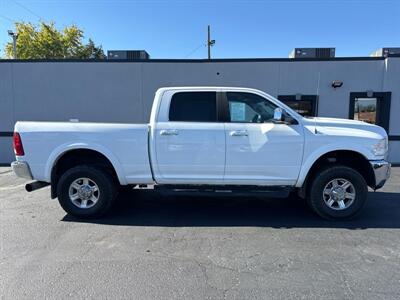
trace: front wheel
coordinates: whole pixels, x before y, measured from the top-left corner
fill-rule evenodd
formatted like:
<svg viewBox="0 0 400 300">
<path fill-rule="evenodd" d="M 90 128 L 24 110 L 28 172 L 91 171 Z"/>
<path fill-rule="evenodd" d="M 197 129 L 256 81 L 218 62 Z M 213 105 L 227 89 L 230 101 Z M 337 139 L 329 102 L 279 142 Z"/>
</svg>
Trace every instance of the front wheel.
<svg viewBox="0 0 400 300">
<path fill-rule="evenodd" d="M 308 204 L 317 214 L 326 219 L 345 219 L 352 218 L 360 212 L 367 198 L 367 185 L 362 175 L 355 170 L 345 166 L 332 166 L 324 169 L 321 173 L 317 174 L 311 184 L 308 197 Z"/>
<path fill-rule="evenodd" d="M 108 211 L 112 205 L 116 196 L 117 192 L 115 181 L 109 173 L 101 169 L 86 165 L 74 167 L 64 173 L 61 177 L 58 184 L 57 193 L 59 202 L 63 209 L 69 214 L 79 218 L 87 218 L 100 217 Z"/>
</svg>

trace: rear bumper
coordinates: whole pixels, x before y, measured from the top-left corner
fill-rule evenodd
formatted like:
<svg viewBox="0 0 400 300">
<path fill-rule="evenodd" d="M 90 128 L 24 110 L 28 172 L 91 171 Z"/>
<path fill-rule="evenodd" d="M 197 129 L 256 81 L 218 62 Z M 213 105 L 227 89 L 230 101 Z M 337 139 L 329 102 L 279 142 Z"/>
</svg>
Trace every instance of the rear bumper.
<svg viewBox="0 0 400 300">
<path fill-rule="evenodd" d="M 33 179 L 33 177 L 29 167 L 28 163 L 23 161 L 15 161 L 11 163 L 11 166 L 14 173 L 19 177 L 29 179 Z"/>
<path fill-rule="evenodd" d="M 377 160 L 375 161 L 370 161 L 375 177 L 375 189 L 380 189 L 385 183 L 390 176 L 391 168 L 391 164 L 388 162 L 384 160 Z"/>
</svg>

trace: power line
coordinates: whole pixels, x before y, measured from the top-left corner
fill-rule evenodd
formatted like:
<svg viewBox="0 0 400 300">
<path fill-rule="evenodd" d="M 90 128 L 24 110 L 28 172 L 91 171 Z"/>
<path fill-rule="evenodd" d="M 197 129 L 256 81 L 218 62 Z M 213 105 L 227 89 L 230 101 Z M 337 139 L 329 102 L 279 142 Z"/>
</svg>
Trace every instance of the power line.
<svg viewBox="0 0 400 300">
<path fill-rule="evenodd" d="M 39 21 L 42 21 L 43 19 L 42 17 L 24 5 L 14 0 L 13 1 L 13 2 L 30 13 L 39 19 Z"/>
<path fill-rule="evenodd" d="M 187 58 L 193 54 L 202 47 L 204 47 L 207 45 L 202 44 L 200 45 L 194 49 L 185 56 L 183 57 L 186 58 Z"/>
<path fill-rule="evenodd" d="M 4 15 L 0 14 L 0 17 L 14 23 L 14 22 L 18 22 L 17 21 L 11 18 Z"/>
</svg>

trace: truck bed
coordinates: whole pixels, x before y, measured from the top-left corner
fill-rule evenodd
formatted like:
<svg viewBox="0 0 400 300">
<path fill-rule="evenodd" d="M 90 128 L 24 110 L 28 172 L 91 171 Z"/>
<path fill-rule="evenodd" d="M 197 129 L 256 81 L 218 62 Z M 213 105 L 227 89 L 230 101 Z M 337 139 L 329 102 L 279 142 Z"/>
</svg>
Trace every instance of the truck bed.
<svg viewBox="0 0 400 300">
<path fill-rule="evenodd" d="M 41 181 L 50 182 L 51 176 L 51 168 L 57 160 L 63 153 L 76 149 L 82 149 L 89 148 L 97 151 L 106 156 L 113 165 L 118 174 L 118 177 L 121 184 L 139 183 L 152 183 L 152 175 L 149 161 L 148 142 L 148 124 L 124 124 L 69 122 L 17 122 L 15 128 L 19 133 L 23 141 L 26 156 L 25 157 L 30 163 L 31 172 L 34 178 Z"/>
</svg>

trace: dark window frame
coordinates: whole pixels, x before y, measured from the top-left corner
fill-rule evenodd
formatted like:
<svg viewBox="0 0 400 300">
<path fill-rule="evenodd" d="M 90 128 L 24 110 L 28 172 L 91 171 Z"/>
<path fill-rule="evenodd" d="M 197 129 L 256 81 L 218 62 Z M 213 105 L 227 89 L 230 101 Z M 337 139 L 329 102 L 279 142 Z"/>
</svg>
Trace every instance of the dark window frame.
<svg viewBox="0 0 400 300">
<path fill-rule="evenodd" d="M 311 109 L 312 109 L 311 113 L 312 113 L 311 117 L 316 117 L 318 114 L 318 102 L 319 98 L 318 95 L 301 95 L 301 99 L 300 100 L 296 100 L 296 95 L 278 95 L 278 100 L 290 107 L 290 106 L 285 103 L 285 101 L 306 101 L 310 100 L 311 102 Z M 296 110 L 294 109 L 293 109 L 294 111 Z"/>
<path fill-rule="evenodd" d="M 367 92 L 350 92 L 349 111 L 349 119 L 354 119 L 354 107 L 356 98 L 377 98 L 376 119 L 376 124 L 384 128 L 388 134 L 389 130 L 390 120 L 391 92 L 374 92 L 369 96 Z"/>
</svg>

